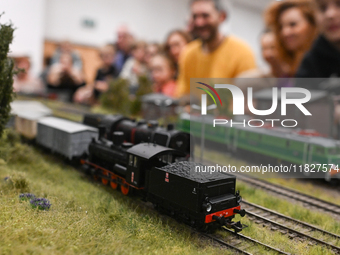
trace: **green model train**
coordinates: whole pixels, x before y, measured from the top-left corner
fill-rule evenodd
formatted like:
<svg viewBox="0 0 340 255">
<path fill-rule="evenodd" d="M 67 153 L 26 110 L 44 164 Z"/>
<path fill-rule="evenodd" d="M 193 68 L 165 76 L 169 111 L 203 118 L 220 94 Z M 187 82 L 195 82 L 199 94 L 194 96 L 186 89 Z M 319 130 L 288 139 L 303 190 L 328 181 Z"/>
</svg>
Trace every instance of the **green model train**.
<svg viewBox="0 0 340 255">
<path fill-rule="evenodd" d="M 315 134 L 296 130 L 280 128 L 260 128 L 237 126 L 232 127 L 225 125 L 217 125 L 213 127 L 212 117 L 206 115 L 204 123 L 204 136 L 206 140 L 212 142 L 226 146 L 227 150 L 234 153 L 243 152 L 240 154 L 248 155 L 252 154 L 258 157 L 274 160 L 278 162 L 291 164 L 295 172 L 300 172 L 307 176 L 329 180 L 340 177 L 340 172 L 339 168 L 340 162 L 340 141 L 319 136 L 315 136 Z M 187 114 L 182 114 L 179 120 L 177 128 L 183 131 L 190 132 L 194 137 L 201 138 L 203 125 L 201 121 L 201 117 Z"/>
</svg>

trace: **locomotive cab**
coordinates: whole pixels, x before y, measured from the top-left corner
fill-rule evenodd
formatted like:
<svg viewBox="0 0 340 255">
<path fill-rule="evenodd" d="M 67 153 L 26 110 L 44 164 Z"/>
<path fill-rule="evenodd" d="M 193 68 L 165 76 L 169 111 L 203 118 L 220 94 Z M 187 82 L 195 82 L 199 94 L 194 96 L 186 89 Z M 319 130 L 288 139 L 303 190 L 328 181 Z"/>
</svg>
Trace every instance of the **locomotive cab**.
<svg viewBox="0 0 340 255">
<path fill-rule="evenodd" d="M 128 160 L 126 176 L 126 181 L 130 184 L 136 187 L 140 188 L 145 186 L 146 178 L 146 171 L 155 167 L 162 167 L 168 164 L 175 162 L 177 157 L 183 157 L 184 153 L 165 147 L 159 145 L 148 143 L 143 143 L 134 146 L 127 150 L 128 156 Z"/>
</svg>

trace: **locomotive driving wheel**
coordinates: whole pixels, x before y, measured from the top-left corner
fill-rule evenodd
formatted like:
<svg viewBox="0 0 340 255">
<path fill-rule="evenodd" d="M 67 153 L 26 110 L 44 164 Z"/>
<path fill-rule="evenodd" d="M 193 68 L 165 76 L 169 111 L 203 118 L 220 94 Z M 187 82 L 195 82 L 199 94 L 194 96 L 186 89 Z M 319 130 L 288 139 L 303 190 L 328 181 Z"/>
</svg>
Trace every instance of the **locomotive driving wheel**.
<svg viewBox="0 0 340 255">
<path fill-rule="evenodd" d="M 123 195 L 128 195 L 130 191 L 130 187 L 125 183 L 124 183 L 120 185 L 120 188 Z"/>
<path fill-rule="evenodd" d="M 95 167 L 93 175 L 94 180 L 97 181 L 99 180 L 98 176 L 95 174 L 94 173 L 95 173 L 97 169 Z"/>
<path fill-rule="evenodd" d="M 112 189 L 117 189 L 118 186 L 117 181 L 117 177 L 112 175 L 111 178 L 110 185 Z"/>
<path fill-rule="evenodd" d="M 103 184 L 106 185 L 108 184 L 109 180 L 108 180 L 104 178 L 101 179 Z M 109 176 L 109 173 L 107 171 L 103 171 L 102 174 L 106 176 Z"/>
</svg>

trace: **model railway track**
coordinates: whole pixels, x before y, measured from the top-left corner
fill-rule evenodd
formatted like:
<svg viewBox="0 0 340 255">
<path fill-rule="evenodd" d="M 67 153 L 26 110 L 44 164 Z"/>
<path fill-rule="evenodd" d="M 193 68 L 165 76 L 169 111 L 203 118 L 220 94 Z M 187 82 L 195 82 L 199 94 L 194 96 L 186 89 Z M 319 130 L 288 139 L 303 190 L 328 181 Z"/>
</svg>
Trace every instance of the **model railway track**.
<svg viewBox="0 0 340 255">
<path fill-rule="evenodd" d="M 312 241 L 309 243 L 322 245 L 329 248 L 335 252 L 336 254 L 340 254 L 340 247 L 338 246 L 340 243 L 340 236 L 330 232 L 324 230 L 312 225 L 292 218 L 255 204 L 244 201 L 242 203 L 243 207 L 247 212 L 248 218 L 255 221 L 255 223 L 261 224 L 270 225 L 272 230 L 279 231 L 283 233 L 288 234 L 290 238 L 294 239 L 298 238 L 302 240 L 307 240 Z"/>
<path fill-rule="evenodd" d="M 330 214 L 336 218 L 340 218 L 340 205 L 336 204 L 317 198 L 283 186 L 271 183 L 267 181 L 250 177 L 244 174 L 232 173 L 232 175 L 236 176 L 238 180 L 242 181 L 250 185 L 257 187 L 275 194 L 281 195 L 281 196 L 303 203 L 307 207 L 323 211 Z M 213 165 L 217 163 L 215 162 L 205 160 L 203 164 L 209 165 Z"/>
<path fill-rule="evenodd" d="M 237 252 L 237 254 L 260 254 L 261 251 L 266 250 L 267 253 L 272 254 L 291 254 L 280 250 L 276 248 L 263 243 L 239 233 L 236 234 L 232 231 L 228 229 L 222 227 L 222 231 L 227 232 L 229 233 L 228 237 L 224 237 L 218 236 L 215 233 L 214 235 L 210 234 L 203 234 L 203 236 L 212 240 L 227 248 Z"/>
<path fill-rule="evenodd" d="M 295 190 L 284 187 L 276 184 L 270 183 L 266 181 L 252 178 L 241 175 L 235 174 L 239 179 L 247 183 L 260 188 L 283 196 L 300 202 L 310 207 L 316 208 L 334 215 L 339 218 L 340 212 L 340 205 L 335 204 L 300 192 Z"/>
</svg>

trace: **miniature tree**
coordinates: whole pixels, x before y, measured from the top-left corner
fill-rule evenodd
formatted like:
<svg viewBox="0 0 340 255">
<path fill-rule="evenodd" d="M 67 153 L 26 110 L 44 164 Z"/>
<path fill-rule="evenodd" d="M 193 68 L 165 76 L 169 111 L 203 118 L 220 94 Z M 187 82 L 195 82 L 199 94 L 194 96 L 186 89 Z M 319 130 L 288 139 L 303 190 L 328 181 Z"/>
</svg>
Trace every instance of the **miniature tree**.
<svg viewBox="0 0 340 255">
<path fill-rule="evenodd" d="M 14 95 L 13 90 L 13 75 L 14 71 L 13 69 L 14 65 L 13 60 L 7 57 L 9 50 L 9 46 L 13 39 L 13 34 L 14 30 L 11 24 L 8 25 L 0 24 L 0 137 L 2 136 L 5 126 L 9 119 L 10 115 L 11 108 L 10 107 L 10 103 L 13 99 Z"/>
<path fill-rule="evenodd" d="M 136 93 L 136 97 L 135 98 L 132 102 L 131 107 L 131 114 L 133 115 L 137 115 L 141 112 L 142 100 L 142 96 L 146 95 L 147 94 L 152 93 L 152 88 L 151 84 L 149 80 L 146 76 L 142 76 L 140 77 L 139 78 L 139 87 Z"/>
<path fill-rule="evenodd" d="M 118 113 L 124 114 L 128 114 L 129 112 L 129 94 L 128 83 L 126 80 L 122 79 L 117 79 L 119 80 L 111 80 L 109 83 L 109 90 L 105 93 L 103 93 L 100 99 L 101 105 L 106 108 Z"/>
</svg>

